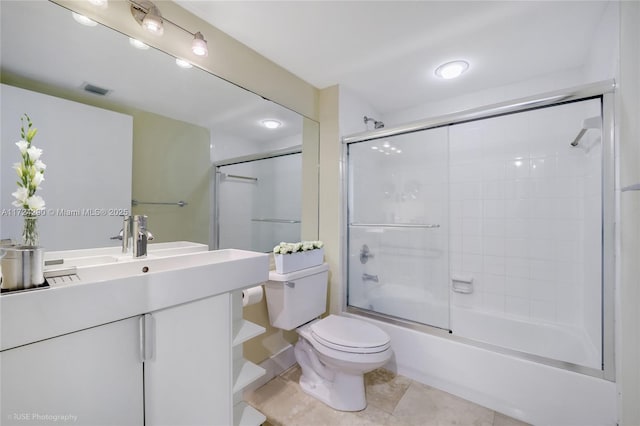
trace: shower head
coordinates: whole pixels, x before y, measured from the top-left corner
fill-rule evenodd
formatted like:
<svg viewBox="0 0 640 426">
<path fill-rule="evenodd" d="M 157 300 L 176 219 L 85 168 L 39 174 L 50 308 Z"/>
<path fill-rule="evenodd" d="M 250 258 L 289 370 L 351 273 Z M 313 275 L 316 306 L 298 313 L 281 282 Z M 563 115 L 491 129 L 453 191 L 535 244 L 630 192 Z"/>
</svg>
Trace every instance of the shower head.
<svg viewBox="0 0 640 426">
<path fill-rule="evenodd" d="M 601 129 L 601 117 L 599 116 L 588 118 L 583 120 L 582 128 L 579 132 L 574 141 L 569 144 L 573 147 L 576 147 L 586 132 L 590 129 Z"/>
<path fill-rule="evenodd" d="M 384 124 L 382 121 L 378 121 L 373 118 L 365 116 L 364 117 L 364 122 L 366 125 L 369 121 L 373 121 L 374 125 L 374 129 L 379 129 L 384 128 Z"/>
</svg>

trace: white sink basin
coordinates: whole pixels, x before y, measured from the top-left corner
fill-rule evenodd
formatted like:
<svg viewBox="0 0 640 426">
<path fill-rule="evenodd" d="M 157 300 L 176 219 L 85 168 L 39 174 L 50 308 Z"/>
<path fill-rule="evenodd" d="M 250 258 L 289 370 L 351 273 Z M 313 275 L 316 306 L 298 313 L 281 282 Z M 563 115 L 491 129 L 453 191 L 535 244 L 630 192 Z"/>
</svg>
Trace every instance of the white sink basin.
<svg viewBox="0 0 640 426">
<path fill-rule="evenodd" d="M 196 250 L 196 246 L 178 245 L 157 247 L 148 258 L 121 261 L 104 249 L 94 249 L 90 251 L 78 251 L 64 256 L 65 262 L 58 271 L 58 278 L 63 278 L 63 274 L 75 274 L 51 283 L 48 288 L 4 294 L 0 298 L 0 351 L 14 347 L 99 325 L 163 309 L 180 304 L 245 288 L 267 281 L 269 273 L 268 254 L 231 249 L 166 255 L 174 250 Z"/>
<path fill-rule="evenodd" d="M 136 260 L 131 254 L 123 254 L 120 246 L 109 247 L 60 251 L 45 252 L 45 262 L 50 264 L 45 265 L 45 276 L 47 272 L 62 270 L 74 267 L 109 264 L 113 263 Z M 208 246 L 204 244 L 182 241 L 174 242 L 148 244 L 148 254 L 147 258 L 162 258 L 182 254 L 208 251 Z"/>
<path fill-rule="evenodd" d="M 157 254 L 149 255 L 145 258 L 132 259 L 128 257 L 118 262 L 88 264 L 84 266 L 80 265 L 76 269 L 76 273 L 79 277 L 81 283 L 88 282 L 97 282 L 130 277 L 159 274 L 163 272 L 180 271 L 184 273 L 188 270 L 200 267 L 206 267 L 211 276 L 227 279 L 234 279 L 230 276 L 218 273 L 215 269 L 229 263 L 236 264 L 243 261 L 250 269 L 252 261 L 259 259 L 262 263 L 262 256 L 255 256 L 262 254 L 253 252 L 233 249 L 222 250 L 187 253 L 161 257 Z M 187 276 L 181 277 L 186 280 Z M 110 256 L 102 256 L 107 258 Z"/>
</svg>

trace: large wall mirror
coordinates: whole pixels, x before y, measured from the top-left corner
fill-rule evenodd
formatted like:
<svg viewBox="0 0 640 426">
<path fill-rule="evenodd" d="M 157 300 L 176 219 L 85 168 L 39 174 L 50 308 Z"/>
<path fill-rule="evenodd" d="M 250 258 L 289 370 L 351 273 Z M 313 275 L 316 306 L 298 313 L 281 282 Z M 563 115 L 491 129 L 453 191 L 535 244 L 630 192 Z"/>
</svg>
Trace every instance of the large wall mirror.
<svg viewBox="0 0 640 426">
<path fill-rule="evenodd" d="M 181 68 L 172 55 L 138 44 L 128 36 L 101 25 L 82 25 L 71 12 L 55 3 L 40 1 L 1 1 L 1 20 L 2 142 L 0 152 L 0 238 L 20 239 L 22 220 L 11 205 L 17 181 L 12 166 L 19 160 L 20 116 L 27 112 L 40 132 L 32 143 L 43 150 L 42 160 L 47 166 L 40 194 L 46 202 L 45 214 L 39 218 L 40 242 L 49 251 L 118 245 L 118 241 L 109 239 L 120 231 L 123 213 L 146 214 L 157 242 L 188 240 L 216 246 L 214 229 L 227 225 L 214 223 L 216 164 L 241 164 L 241 173 L 225 173 L 227 190 L 232 196 L 230 217 L 243 242 L 225 239 L 224 246 L 264 250 L 280 241 L 280 235 L 269 228 L 297 222 L 298 234 L 287 238 L 317 239 L 317 199 L 318 123 L 195 67 Z M 269 193 L 290 194 L 281 205 L 291 205 L 292 197 L 299 197 L 287 211 L 296 217 L 274 217 L 275 212 L 264 213 L 255 207 L 270 202 Z M 303 152 L 297 161 L 273 161 L 273 172 L 262 160 L 298 149 Z M 256 214 L 245 214 L 247 223 L 238 223 L 232 209 L 253 209 Z M 262 124 L 266 119 L 279 121 L 280 127 L 271 130 Z M 260 238 L 246 238 L 246 232 L 259 232 Z M 252 173 L 261 175 L 256 180 L 228 177 L 232 175 L 257 178 Z M 251 159 L 263 159 L 254 166 L 244 164 Z M 260 241 L 255 248 L 245 241 Z M 282 189 L 285 184 L 293 184 L 291 190 Z"/>
</svg>

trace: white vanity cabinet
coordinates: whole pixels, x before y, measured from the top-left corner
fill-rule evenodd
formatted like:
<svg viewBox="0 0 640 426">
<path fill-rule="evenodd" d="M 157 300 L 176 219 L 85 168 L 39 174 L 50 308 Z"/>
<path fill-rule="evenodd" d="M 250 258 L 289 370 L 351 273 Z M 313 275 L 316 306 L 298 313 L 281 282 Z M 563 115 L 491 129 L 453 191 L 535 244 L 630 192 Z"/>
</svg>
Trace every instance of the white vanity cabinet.
<svg viewBox="0 0 640 426">
<path fill-rule="evenodd" d="M 3 351 L 0 355 L 2 425 L 23 424 L 28 420 L 37 424 L 67 418 L 83 425 L 161 426 L 194 425 L 260 425 L 266 418 L 242 401 L 242 389 L 265 373 L 264 369 L 242 358 L 242 342 L 264 332 L 264 328 L 241 319 L 241 290 L 202 299 L 127 319 Z"/>
<path fill-rule="evenodd" d="M 2 295 L 0 301 L 0 425 L 49 424 L 62 421 L 66 424 L 135 426 L 154 425 L 195 425 L 202 426 L 259 425 L 265 417 L 241 402 L 242 388 L 264 374 L 264 370 L 242 358 L 242 342 L 263 332 L 264 328 L 242 320 L 241 289 L 268 280 L 268 259 L 267 254 L 230 250 L 190 253 L 160 258 L 133 260 L 93 266 L 75 267 L 77 281 L 51 284 L 50 288 Z"/>
<path fill-rule="evenodd" d="M 144 418 L 142 373 L 143 367 L 139 354 L 139 316 L 14 348 L 0 353 L 1 425 L 48 424 L 119 425 L 142 425 Z"/>
<path fill-rule="evenodd" d="M 144 316 L 145 326 L 147 330 L 144 376 L 145 388 L 145 424 L 154 426 L 161 425 L 228 425 L 232 424 L 230 380 L 231 353 L 229 343 L 231 331 L 230 322 L 230 294 L 227 293 L 220 295 L 154 312 Z"/>
</svg>

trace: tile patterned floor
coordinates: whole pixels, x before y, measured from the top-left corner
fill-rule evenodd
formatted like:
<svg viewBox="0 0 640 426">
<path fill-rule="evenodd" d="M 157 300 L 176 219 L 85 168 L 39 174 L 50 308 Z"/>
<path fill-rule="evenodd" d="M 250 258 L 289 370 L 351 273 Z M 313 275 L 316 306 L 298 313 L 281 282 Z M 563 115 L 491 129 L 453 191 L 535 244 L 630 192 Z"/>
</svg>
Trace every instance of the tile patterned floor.
<svg viewBox="0 0 640 426">
<path fill-rule="evenodd" d="M 248 395 L 247 402 L 266 415 L 268 426 L 372 426 L 376 425 L 403 426 L 523 426 L 527 424 L 517 420 L 444 392 L 382 369 L 378 369 L 364 376 L 368 403 L 366 410 L 348 413 L 336 411 L 304 393 L 298 384 L 301 369 L 296 365 Z"/>
</svg>

